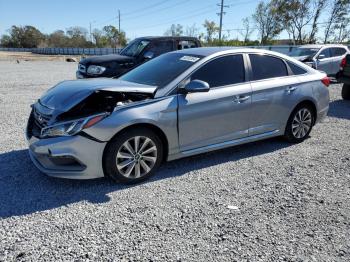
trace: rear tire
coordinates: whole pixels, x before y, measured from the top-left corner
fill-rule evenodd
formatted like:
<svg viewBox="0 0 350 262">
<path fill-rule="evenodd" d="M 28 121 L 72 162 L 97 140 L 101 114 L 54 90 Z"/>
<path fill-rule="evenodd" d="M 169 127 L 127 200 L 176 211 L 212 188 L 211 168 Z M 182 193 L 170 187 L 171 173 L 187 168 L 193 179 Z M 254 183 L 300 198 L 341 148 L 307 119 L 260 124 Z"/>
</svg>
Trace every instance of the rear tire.
<svg viewBox="0 0 350 262">
<path fill-rule="evenodd" d="M 105 175 L 110 177 L 117 182 L 126 183 L 126 184 L 137 183 L 147 179 L 152 176 L 162 162 L 163 156 L 163 146 L 161 141 L 157 135 L 151 130 L 143 127 L 135 129 L 129 129 L 119 134 L 107 144 L 103 159 L 103 164 Z"/>
<path fill-rule="evenodd" d="M 315 122 L 315 114 L 313 108 L 310 106 L 301 104 L 293 110 L 288 120 L 286 128 L 284 137 L 290 142 L 293 143 L 299 143 L 305 140 L 309 135 Z"/>
<path fill-rule="evenodd" d="M 350 100 L 350 85 L 346 84 L 343 84 L 342 91 L 342 93 L 341 94 L 343 99 L 346 100 Z"/>
</svg>

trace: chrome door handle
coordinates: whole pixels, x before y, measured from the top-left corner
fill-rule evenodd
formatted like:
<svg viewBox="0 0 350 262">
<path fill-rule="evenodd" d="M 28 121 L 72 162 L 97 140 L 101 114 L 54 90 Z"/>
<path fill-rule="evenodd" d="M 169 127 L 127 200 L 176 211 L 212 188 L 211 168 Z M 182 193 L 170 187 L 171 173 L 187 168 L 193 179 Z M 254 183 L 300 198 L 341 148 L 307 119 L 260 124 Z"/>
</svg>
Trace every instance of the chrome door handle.
<svg viewBox="0 0 350 262">
<path fill-rule="evenodd" d="M 239 95 L 235 96 L 235 97 L 233 101 L 238 104 L 242 103 L 250 98 L 250 96 L 242 96 Z"/>
<path fill-rule="evenodd" d="M 286 87 L 286 92 L 289 94 L 295 91 L 297 88 L 296 86 L 292 86 L 287 88 Z"/>
</svg>

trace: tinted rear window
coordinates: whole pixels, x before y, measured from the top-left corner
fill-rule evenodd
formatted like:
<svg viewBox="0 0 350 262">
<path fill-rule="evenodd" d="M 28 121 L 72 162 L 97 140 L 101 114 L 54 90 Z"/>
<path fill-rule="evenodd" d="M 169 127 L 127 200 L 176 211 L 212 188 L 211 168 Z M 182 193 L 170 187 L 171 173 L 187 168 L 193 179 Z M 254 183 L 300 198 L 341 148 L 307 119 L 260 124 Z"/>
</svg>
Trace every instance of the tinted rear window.
<svg viewBox="0 0 350 262">
<path fill-rule="evenodd" d="M 253 80 L 258 80 L 271 78 L 287 76 L 288 72 L 285 64 L 284 61 L 278 58 L 266 55 L 255 54 L 251 54 L 249 55 L 250 59 L 252 68 L 253 76 Z"/>
<path fill-rule="evenodd" d="M 210 87 L 216 87 L 230 85 L 240 83 L 245 81 L 245 72 L 243 59 L 242 55 L 227 55 L 229 56 L 220 57 L 213 60 L 204 65 L 194 73 L 191 77 L 192 80 L 196 80 L 195 79 L 204 81 L 208 83 Z"/>
<path fill-rule="evenodd" d="M 331 49 L 332 55 L 333 57 L 342 56 L 346 53 L 346 50 L 343 48 L 333 48 Z"/>
<path fill-rule="evenodd" d="M 288 61 L 287 62 L 287 63 L 294 75 L 299 75 L 307 73 L 307 71 L 300 67 Z"/>
</svg>

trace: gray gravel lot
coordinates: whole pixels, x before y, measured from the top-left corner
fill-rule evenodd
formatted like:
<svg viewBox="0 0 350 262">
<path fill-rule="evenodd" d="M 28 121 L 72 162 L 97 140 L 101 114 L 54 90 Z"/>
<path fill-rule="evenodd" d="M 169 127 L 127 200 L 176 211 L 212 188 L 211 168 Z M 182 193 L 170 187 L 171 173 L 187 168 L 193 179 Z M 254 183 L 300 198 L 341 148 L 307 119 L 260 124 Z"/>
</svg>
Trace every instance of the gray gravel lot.
<svg viewBox="0 0 350 262">
<path fill-rule="evenodd" d="M 0 239 L 0 261 L 204 261 L 350 261 L 350 103 L 340 99 L 340 85 L 332 85 L 329 118 L 314 128 L 309 139 L 299 145 L 291 145 L 277 138 L 176 161 L 165 164 L 152 180 L 139 185 L 129 186 L 117 185 L 106 179 L 86 181 L 73 181 L 50 178 L 40 173 L 32 164 L 27 154 L 24 131 L 31 104 L 44 91 L 61 80 L 74 78 L 76 64 L 61 62 L 22 62 L 0 61 Z"/>
</svg>

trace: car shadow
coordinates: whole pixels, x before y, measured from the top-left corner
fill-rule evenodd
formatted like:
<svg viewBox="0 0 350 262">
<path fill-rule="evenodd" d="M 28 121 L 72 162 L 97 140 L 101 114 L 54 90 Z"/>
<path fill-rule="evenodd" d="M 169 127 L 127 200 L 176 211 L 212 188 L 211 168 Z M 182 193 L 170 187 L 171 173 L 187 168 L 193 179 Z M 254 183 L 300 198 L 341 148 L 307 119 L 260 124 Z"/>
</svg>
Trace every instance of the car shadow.
<svg viewBox="0 0 350 262">
<path fill-rule="evenodd" d="M 14 216 L 19 216 L 52 209 L 83 201 L 87 201 L 93 203 L 102 203 L 110 201 L 109 193 L 128 188 L 140 186 L 138 185 L 127 185 L 117 184 L 110 180 L 105 178 L 90 180 L 75 180 L 61 179 L 49 177 L 37 170 L 30 160 L 27 150 L 18 150 L 0 154 L 0 218 L 6 218 Z M 173 177 L 180 176 L 194 170 L 199 170 L 206 167 L 268 153 L 287 147 L 292 145 L 279 138 L 276 138 L 234 147 L 166 163 L 163 164 L 158 172 L 149 180 L 143 183 L 151 183 L 156 181 Z"/>
<path fill-rule="evenodd" d="M 350 101 L 342 100 L 336 100 L 331 102 L 330 101 L 328 115 L 330 117 L 340 118 L 350 120 Z"/>
</svg>

